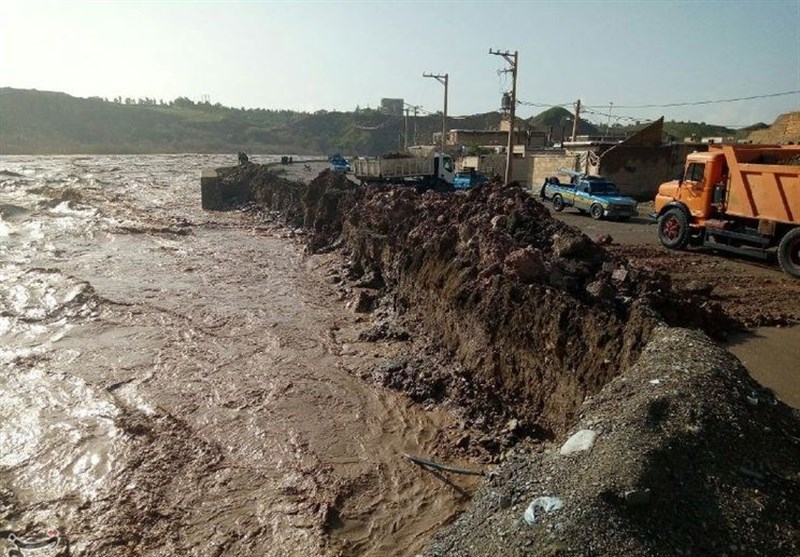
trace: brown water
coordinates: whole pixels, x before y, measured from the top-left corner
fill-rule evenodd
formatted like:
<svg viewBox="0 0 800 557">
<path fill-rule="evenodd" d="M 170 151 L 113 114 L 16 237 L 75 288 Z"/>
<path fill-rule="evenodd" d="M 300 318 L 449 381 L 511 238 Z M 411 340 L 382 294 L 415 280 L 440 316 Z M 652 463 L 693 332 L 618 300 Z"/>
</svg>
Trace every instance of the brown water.
<svg viewBox="0 0 800 557">
<path fill-rule="evenodd" d="M 232 162 L 229 158 L 206 156 L 105 156 L 101 157 L 3 157 L 0 171 L 0 528 L 33 535 L 55 526 L 66 538 L 61 547 L 68 555 L 415 555 L 432 531 L 461 512 L 477 482 L 457 477 L 453 486 L 401 459 L 402 453 L 435 454 L 438 432 L 455 424 L 449 413 L 423 411 L 396 394 L 370 385 L 347 372 L 398 348 L 354 344 L 359 325 L 324 277 L 328 259 L 304 256 L 298 246 L 254 224 L 240 213 L 205 213 L 199 208 L 199 170 Z"/>
<path fill-rule="evenodd" d="M 800 409 L 800 326 L 776 328 L 761 327 L 733 337 L 728 344 L 727 349 L 740 359 L 755 380 L 772 390 L 778 398 L 788 405 Z"/>
</svg>

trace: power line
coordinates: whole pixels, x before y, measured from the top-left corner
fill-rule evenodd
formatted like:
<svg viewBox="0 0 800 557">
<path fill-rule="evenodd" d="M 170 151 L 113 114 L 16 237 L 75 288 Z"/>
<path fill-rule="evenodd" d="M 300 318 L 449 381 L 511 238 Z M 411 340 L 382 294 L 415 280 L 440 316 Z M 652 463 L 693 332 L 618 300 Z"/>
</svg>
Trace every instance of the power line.
<svg viewBox="0 0 800 557">
<path fill-rule="evenodd" d="M 794 90 L 783 92 L 766 94 L 743 97 L 724 99 L 708 100 L 689 102 L 658 104 L 630 105 L 614 105 L 618 108 L 629 109 L 658 108 L 665 108 L 687 106 L 694 106 L 725 103 L 776 97 L 791 95 L 796 94 L 800 94 L 800 90 Z M 590 108 L 602 108 L 608 105 L 595 105 Z"/>
<path fill-rule="evenodd" d="M 695 106 L 752 100 L 800 94 L 800 89 L 790 91 L 734 98 L 686 102 L 659 104 L 627 105 L 614 105 L 614 108 L 625 109 L 664 108 L 687 106 Z M 517 104 L 526 106 L 550 108 L 553 107 L 570 107 L 574 104 L 570 102 L 562 103 L 546 103 L 518 100 Z M 601 105 L 584 105 L 584 108 L 607 108 L 609 104 Z"/>
</svg>

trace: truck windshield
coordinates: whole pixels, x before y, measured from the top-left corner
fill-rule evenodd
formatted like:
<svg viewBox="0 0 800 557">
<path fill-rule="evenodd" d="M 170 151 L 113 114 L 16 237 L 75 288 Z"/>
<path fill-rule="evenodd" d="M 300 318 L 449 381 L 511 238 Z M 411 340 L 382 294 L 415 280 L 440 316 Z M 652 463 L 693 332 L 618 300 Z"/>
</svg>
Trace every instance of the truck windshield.
<svg viewBox="0 0 800 557">
<path fill-rule="evenodd" d="M 443 160 L 443 167 L 447 172 L 451 172 L 454 170 L 454 166 L 452 158 L 448 157 L 444 157 Z"/>
<path fill-rule="evenodd" d="M 590 189 L 591 193 L 596 194 L 603 194 L 616 193 L 616 188 L 614 184 L 610 182 L 592 182 L 590 185 Z"/>
<path fill-rule="evenodd" d="M 685 178 L 686 182 L 687 181 L 699 182 L 703 180 L 704 175 L 705 163 L 690 163 L 686 171 Z"/>
</svg>

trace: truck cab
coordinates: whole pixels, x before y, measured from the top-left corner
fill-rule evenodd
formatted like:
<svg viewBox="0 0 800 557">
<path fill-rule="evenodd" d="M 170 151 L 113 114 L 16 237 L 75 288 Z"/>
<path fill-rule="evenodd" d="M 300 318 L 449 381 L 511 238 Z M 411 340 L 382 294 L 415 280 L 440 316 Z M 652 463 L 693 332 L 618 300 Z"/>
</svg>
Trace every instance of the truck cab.
<svg viewBox="0 0 800 557">
<path fill-rule="evenodd" d="M 434 153 L 434 175 L 440 180 L 450 185 L 454 184 L 455 177 L 456 173 L 455 168 L 455 163 L 450 155 L 441 153 Z"/>
<path fill-rule="evenodd" d="M 660 185 L 654 201 L 654 216 L 658 221 L 658 236 L 662 245 L 671 249 L 682 249 L 690 243 L 758 258 L 766 259 L 775 250 L 779 264 L 790 275 L 800 278 L 800 147 L 792 145 L 714 145 L 705 153 L 696 152 L 688 155 L 684 169 L 678 178 Z"/>
<path fill-rule="evenodd" d="M 685 167 L 678 178 L 660 185 L 654 203 L 654 208 L 656 215 L 662 214 L 666 206 L 672 204 L 680 204 L 684 206 L 692 218 L 692 227 L 702 226 L 705 220 L 713 217 L 724 199 L 725 180 L 727 176 L 727 171 L 724 154 L 717 152 L 699 152 L 688 155 Z M 715 204 L 715 185 L 717 193 L 717 201 Z"/>
</svg>

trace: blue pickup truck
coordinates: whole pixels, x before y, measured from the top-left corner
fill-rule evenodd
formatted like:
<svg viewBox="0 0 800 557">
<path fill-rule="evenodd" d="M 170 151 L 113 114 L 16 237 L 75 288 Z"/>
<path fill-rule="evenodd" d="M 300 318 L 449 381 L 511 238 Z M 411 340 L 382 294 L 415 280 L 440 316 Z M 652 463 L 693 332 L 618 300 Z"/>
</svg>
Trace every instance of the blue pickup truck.
<svg viewBox="0 0 800 557">
<path fill-rule="evenodd" d="M 487 182 L 488 180 L 486 176 L 474 170 L 467 170 L 463 171 L 456 172 L 453 182 L 453 187 L 458 190 L 465 189 L 469 189 Z"/>
<path fill-rule="evenodd" d="M 619 194 L 614 183 L 602 176 L 573 175 L 572 181 L 568 183 L 561 183 L 557 178 L 553 177 L 547 179 L 541 189 L 540 194 L 542 198 L 550 200 L 555 211 L 560 212 L 566 207 L 572 206 L 582 213 L 588 213 L 595 219 L 606 218 L 611 219 L 626 220 L 637 214 L 637 203 L 634 199 Z"/>
<path fill-rule="evenodd" d="M 347 173 L 351 171 L 351 167 L 347 159 L 337 153 L 328 157 L 331 164 L 331 169 L 335 172 Z"/>
</svg>

